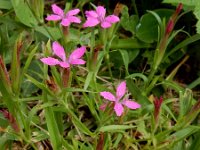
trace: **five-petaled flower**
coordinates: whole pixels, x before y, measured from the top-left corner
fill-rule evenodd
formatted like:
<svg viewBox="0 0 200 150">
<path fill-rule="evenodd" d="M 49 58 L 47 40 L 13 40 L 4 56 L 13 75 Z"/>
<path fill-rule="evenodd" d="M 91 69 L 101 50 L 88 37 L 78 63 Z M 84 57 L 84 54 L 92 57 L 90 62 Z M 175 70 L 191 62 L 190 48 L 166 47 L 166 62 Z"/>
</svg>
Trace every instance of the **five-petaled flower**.
<svg viewBox="0 0 200 150">
<path fill-rule="evenodd" d="M 48 15 L 46 19 L 46 20 L 51 21 L 56 21 L 61 20 L 61 25 L 65 26 L 69 26 L 72 23 L 81 23 L 81 22 L 80 18 L 79 18 L 74 15 L 76 15 L 81 11 L 78 9 L 69 10 L 67 13 L 63 13 L 65 12 L 59 7 L 55 4 L 54 5 L 53 3 L 52 8 L 54 14 Z"/>
<path fill-rule="evenodd" d="M 66 55 L 63 47 L 57 42 L 53 42 L 52 47 L 54 54 L 60 58 L 61 59 L 52 58 L 54 57 L 41 58 L 40 60 L 44 63 L 51 66 L 58 65 L 59 65 L 64 68 L 68 68 L 71 66 L 69 65 L 74 65 L 85 64 L 85 61 L 82 59 L 80 59 L 84 54 L 86 50 L 86 48 L 87 47 L 83 46 L 74 50 L 69 56 L 69 58 L 66 58 Z"/>
<path fill-rule="evenodd" d="M 92 10 L 91 11 L 87 11 L 85 12 L 87 19 L 85 23 L 84 22 L 83 27 L 93 27 L 99 24 L 101 24 L 102 29 L 103 28 L 107 28 L 111 27 L 112 24 L 118 22 L 119 22 L 119 17 L 114 15 L 110 15 L 106 17 L 105 18 L 106 13 L 106 9 L 104 7 L 100 6 L 98 6 L 97 8 L 96 6 L 96 11 Z"/>
<path fill-rule="evenodd" d="M 141 105 L 136 102 L 133 101 L 125 97 L 123 99 L 121 98 L 125 95 L 126 91 L 126 82 L 124 81 L 120 83 L 117 88 L 116 95 L 114 95 L 111 93 L 106 91 L 100 92 L 100 95 L 107 100 L 111 101 L 115 103 L 114 105 L 114 109 L 116 113 L 117 116 L 121 116 L 124 111 L 123 105 L 124 105 L 131 109 L 136 109 L 141 107 Z"/>
</svg>

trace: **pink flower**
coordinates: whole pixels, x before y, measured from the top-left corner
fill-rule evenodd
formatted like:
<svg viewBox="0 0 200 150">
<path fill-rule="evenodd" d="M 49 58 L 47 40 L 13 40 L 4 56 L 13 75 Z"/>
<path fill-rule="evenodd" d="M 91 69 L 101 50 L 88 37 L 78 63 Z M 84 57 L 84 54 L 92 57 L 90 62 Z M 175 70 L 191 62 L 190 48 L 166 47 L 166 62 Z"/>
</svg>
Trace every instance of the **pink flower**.
<svg viewBox="0 0 200 150">
<path fill-rule="evenodd" d="M 117 116 L 121 116 L 124 110 L 123 105 L 124 105 L 131 109 L 136 109 L 141 107 L 141 105 L 136 102 L 133 101 L 129 99 L 125 98 L 122 99 L 123 96 L 125 95 L 126 91 L 126 82 L 124 81 L 118 85 L 116 95 L 114 95 L 111 93 L 106 91 L 102 92 L 100 92 L 100 95 L 107 100 L 111 101 L 115 103 L 114 108 L 115 111 Z M 122 100 L 120 101 L 121 98 Z"/>
<path fill-rule="evenodd" d="M 114 15 L 110 15 L 106 17 L 105 18 L 106 10 L 104 7 L 100 6 L 99 5 L 96 9 L 96 11 L 92 10 L 93 11 L 87 11 L 85 12 L 87 19 L 85 23 L 84 22 L 83 27 L 93 27 L 99 24 L 101 24 L 102 29 L 103 28 L 107 28 L 111 27 L 112 24 L 118 22 L 119 22 L 119 17 Z"/>
<path fill-rule="evenodd" d="M 53 3 L 52 8 L 54 14 L 52 14 L 48 16 L 47 16 L 46 20 L 51 21 L 56 21 L 61 20 L 61 25 L 65 26 L 69 26 L 72 23 L 79 23 L 81 22 L 80 18 L 79 18 L 73 15 L 76 15 L 81 11 L 78 9 L 69 10 L 67 13 L 63 13 L 65 12 L 59 7 L 55 4 L 54 5 Z"/>
<path fill-rule="evenodd" d="M 52 47 L 54 54 L 60 58 L 61 60 L 51 57 L 43 58 L 39 59 L 44 63 L 51 66 L 58 65 L 59 65 L 64 68 L 67 68 L 71 66 L 69 65 L 74 65 L 85 64 L 85 61 L 81 59 L 80 59 L 84 54 L 86 50 L 86 48 L 87 47 L 83 46 L 74 50 L 71 54 L 67 60 L 66 55 L 63 47 L 57 42 L 53 42 Z"/>
</svg>

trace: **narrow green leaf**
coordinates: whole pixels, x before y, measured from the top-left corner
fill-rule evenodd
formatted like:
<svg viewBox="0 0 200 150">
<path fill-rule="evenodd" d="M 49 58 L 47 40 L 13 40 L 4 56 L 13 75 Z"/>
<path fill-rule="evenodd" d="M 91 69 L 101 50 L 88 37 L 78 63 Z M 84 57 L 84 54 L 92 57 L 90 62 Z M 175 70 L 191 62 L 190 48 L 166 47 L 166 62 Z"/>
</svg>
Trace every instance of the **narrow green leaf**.
<svg viewBox="0 0 200 150">
<path fill-rule="evenodd" d="M 35 53 L 36 53 L 37 49 L 38 49 L 38 45 L 36 45 L 31 51 L 29 54 L 29 55 L 26 61 L 22 72 L 24 72 L 22 74 L 26 73 L 28 68 L 30 65 Z"/>
<path fill-rule="evenodd" d="M 194 137 L 194 138 L 191 142 L 193 143 L 189 146 L 188 150 L 198 150 L 200 146 L 200 141 L 199 143 L 200 136 L 200 132 L 198 132 L 193 135 Z"/>
<path fill-rule="evenodd" d="M 55 94 L 51 91 L 42 83 L 36 80 L 30 76 L 26 74 L 24 75 L 34 84 L 38 87 L 46 92 L 50 95 L 54 97 L 55 97 Z"/>
<path fill-rule="evenodd" d="M 174 53 L 175 52 L 181 48 L 186 46 L 190 44 L 195 42 L 196 41 L 200 40 L 200 34 L 196 34 L 186 39 L 177 45 L 168 53 L 166 53 L 163 59 L 164 60 Z"/>
<path fill-rule="evenodd" d="M 185 138 L 186 138 L 192 134 L 200 130 L 200 127 L 198 126 L 189 126 L 187 127 L 177 131 L 171 135 L 165 140 L 169 141 L 167 140 L 172 140 L 172 138 L 174 143 L 175 141 L 175 143 Z"/>
<path fill-rule="evenodd" d="M 107 125 L 109 126 L 104 126 L 99 129 L 100 132 L 116 132 L 121 130 L 125 131 L 124 130 L 135 128 L 136 128 L 136 126 L 128 125 Z"/>
<path fill-rule="evenodd" d="M 175 82 L 171 81 L 164 80 L 161 84 L 162 84 L 173 89 L 177 92 L 184 91 L 184 88 L 183 88 L 177 84 Z"/>
<path fill-rule="evenodd" d="M 196 86 L 200 84 L 200 77 L 198 77 L 198 78 L 188 85 L 187 88 L 192 89 L 196 87 Z"/>
<path fill-rule="evenodd" d="M 119 50 L 119 52 L 120 52 L 125 66 L 127 76 L 129 73 L 128 68 L 129 60 L 129 56 L 127 51 L 125 50 Z"/>
<path fill-rule="evenodd" d="M 89 72 L 86 78 L 84 86 L 84 90 L 86 90 L 91 82 L 94 76 L 94 72 Z"/>
<path fill-rule="evenodd" d="M 148 81 L 148 79 L 144 74 L 140 73 L 134 73 L 125 77 L 127 78 L 125 79 L 138 77 L 142 79 L 143 79 L 144 83 L 147 83 Z"/>
<path fill-rule="evenodd" d="M 17 39 L 15 43 L 14 49 L 12 55 L 13 53 L 12 57 L 11 68 L 11 83 L 13 91 L 15 94 L 19 94 L 20 88 L 19 90 L 20 83 L 20 79 L 21 69 L 20 54 L 22 50 L 22 39 L 23 33 L 21 33 Z"/>
<path fill-rule="evenodd" d="M 69 109 L 68 106 L 64 105 L 66 106 L 66 112 L 72 117 L 72 121 L 75 126 L 81 131 L 87 135 L 93 136 L 94 134 L 80 121 L 74 113 L 74 112 Z"/>
<path fill-rule="evenodd" d="M 184 92 L 184 94 L 181 90 L 179 95 L 180 99 L 179 97 L 180 109 L 179 118 L 181 118 L 187 114 L 190 110 L 192 106 L 192 102 L 193 98 L 192 91 L 188 89 L 187 88 Z"/>
</svg>

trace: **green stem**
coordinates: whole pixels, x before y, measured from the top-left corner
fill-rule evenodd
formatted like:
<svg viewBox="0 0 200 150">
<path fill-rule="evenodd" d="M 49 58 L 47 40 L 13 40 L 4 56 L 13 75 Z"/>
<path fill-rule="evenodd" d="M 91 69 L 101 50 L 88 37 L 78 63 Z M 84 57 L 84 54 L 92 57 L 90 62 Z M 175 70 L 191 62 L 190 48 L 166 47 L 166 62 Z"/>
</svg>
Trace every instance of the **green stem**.
<svg viewBox="0 0 200 150">
<path fill-rule="evenodd" d="M 155 88 L 155 85 L 158 80 L 160 76 L 155 76 L 152 80 L 148 86 L 145 90 L 145 95 L 148 95 L 153 88 L 154 86 Z M 154 76 L 154 75 L 155 74 L 151 75 Z"/>
</svg>

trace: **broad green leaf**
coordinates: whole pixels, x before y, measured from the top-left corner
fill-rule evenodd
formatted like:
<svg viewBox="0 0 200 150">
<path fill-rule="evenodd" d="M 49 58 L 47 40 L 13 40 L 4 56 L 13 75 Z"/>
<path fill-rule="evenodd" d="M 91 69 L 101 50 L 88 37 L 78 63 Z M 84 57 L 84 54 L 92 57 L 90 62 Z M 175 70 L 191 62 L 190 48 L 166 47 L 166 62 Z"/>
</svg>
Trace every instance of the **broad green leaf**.
<svg viewBox="0 0 200 150">
<path fill-rule="evenodd" d="M 33 56 L 31 56 L 37 49 L 38 48 L 34 48 L 30 53 L 30 54 L 27 60 L 23 69 L 23 77 L 26 74 L 28 74 L 35 79 L 40 82 L 42 82 L 42 78 L 39 76 L 42 74 L 42 70 L 41 70 L 39 62 L 37 60 L 33 60 L 31 63 L 31 60 Z M 34 93 L 36 93 L 39 89 L 36 85 L 32 83 L 29 79 L 25 77 L 22 82 L 21 89 L 22 87 L 22 92 L 21 92 L 24 97 L 27 97 Z"/>
<path fill-rule="evenodd" d="M 179 3 L 183 3 L 183 5 L 194 6 L 195 6 L 198 1 L 199 0 L 164 0 L 163 3 L 174 3 L 178 4 Z"/>
<path fill-rule="evenodd" d="M 142 41 L 147 43 L 151 43 L 157 41 L 158 39 L 158 32 L 160 32 L 158 26 L 159 28 L 159 24 L 156 18 L 152 14 L 148 13 L 146 14 L 145 14 L 141 17 L 140 22 L 137 27 L 136 36 Z M 156 13 L 159 15 L 161 20 L 164 18 L 166 19 L 164 20 L 168 20 L 168 18 L 172 15 L 173 11 L 168 9 L 158 9 L 160 10 L 155 10 L 155 14 Z"/>
<path fill-rule="evenodd" d="M 139 19 L 137 15 L 135 15 L 129 16 L 128 7 L 124 5 L 123 9 L 121 13 L 122 13 L 122 15 L 120 19 L 120 22 L 122 26 L 125 30 L 129 31 L 133 34 L 135 34 L 136 27 L 139 21 Z"/>
<path fill-rule="evenodd" d="M 12 4 L 11 4 L 10 0 L 1 0 L 0 3 L 0 9 L 11 9 L 12 8 Z"/>
<path fill-rule="evenodd" d="M 198 34 L 200 34 L 200 1 L 199 1 L 195 4 L 194 13 L 195 15 L 198 20 L 196 25 L 197 29 L 196 29 Z"/>
<path fill-rule="evenodd" d="M 110 48 L 113 49 L 128 49 L 143 48 L 147 48 L 151 47 L 151 45 L 141 41 L 136 38 L 120 39 L 115 38 L 112 42 Z"/>
<path fill-rule="evenodd" d="M 30 8 L 25 0 L 11 0 L 11 2 L 17 17 L 21 22 L 22 23 L 29 27 L 33 27 L 37 25 L 37 21 L 32 12 L 30 9 Z"/>
<path fill-rule="evenodd" d="M 135 61 L 135 58 L 139 55 L 140 49 L 130 49 L 132 50 L 128 50 L 129 59 L 129 63 L 131 63 L 134 59 Z"/>
<path fill-rule="evenodd" d="M 62 36 L 62 35 L 59 29 L 54 27 L 39 26 L 35 26 L 34 29 L 38 32 L 42 33 L 44 35 L 48 38 L 52 39 L 53 40 L 57 40 L 61 38 Z"/>
</svg>

